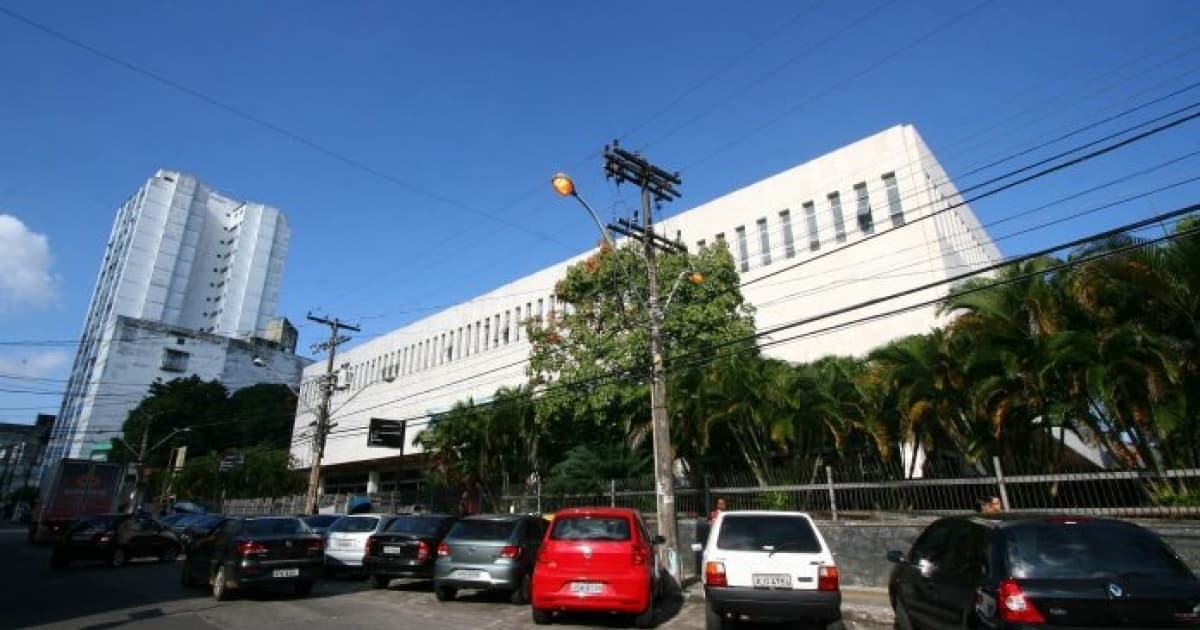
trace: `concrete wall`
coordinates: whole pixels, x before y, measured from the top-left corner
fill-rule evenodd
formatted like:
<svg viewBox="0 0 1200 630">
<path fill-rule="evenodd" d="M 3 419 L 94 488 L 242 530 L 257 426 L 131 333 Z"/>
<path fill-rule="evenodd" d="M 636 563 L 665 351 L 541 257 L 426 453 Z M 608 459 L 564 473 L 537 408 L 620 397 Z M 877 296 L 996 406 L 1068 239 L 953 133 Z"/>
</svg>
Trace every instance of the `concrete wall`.
<svg viewBox="0 0 1200 630">
<path fill-rule="evenodd" d="M 894 522 L 836 522 L 824 521 L 817 524 L 834 552 L 843 586 L 886 587 L 893 565 L 885 559 L 888 550 L 907 550 L 932 519 L 914 519 Z M 1158 533 L 1187 563 L 1193 571 L 1200 572 L 1200 523 L 1194 522 L 1179 523 L 1139 522 L 1142 526 Z"/>
</svg>

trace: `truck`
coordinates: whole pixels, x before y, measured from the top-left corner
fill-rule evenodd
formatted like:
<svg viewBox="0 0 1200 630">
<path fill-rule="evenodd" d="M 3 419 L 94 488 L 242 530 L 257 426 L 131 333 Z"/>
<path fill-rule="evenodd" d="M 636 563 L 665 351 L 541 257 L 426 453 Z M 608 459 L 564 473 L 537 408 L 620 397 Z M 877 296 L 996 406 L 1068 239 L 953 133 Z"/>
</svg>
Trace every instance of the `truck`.
<svg viewBox="0 0 1200 630">
<path fill-rule="evenodd" d="M 35 507 L 29 525 L 29 538 L 31 542 L 38 543 L 56 542 L 72 523 L 87 515 L 109 513 L 116 511 L 124 479 L 125 466 L 121 464 L 78 459 L 62 459 L 51 472 L 42 485 L 38 503 Z"/>
</svg>

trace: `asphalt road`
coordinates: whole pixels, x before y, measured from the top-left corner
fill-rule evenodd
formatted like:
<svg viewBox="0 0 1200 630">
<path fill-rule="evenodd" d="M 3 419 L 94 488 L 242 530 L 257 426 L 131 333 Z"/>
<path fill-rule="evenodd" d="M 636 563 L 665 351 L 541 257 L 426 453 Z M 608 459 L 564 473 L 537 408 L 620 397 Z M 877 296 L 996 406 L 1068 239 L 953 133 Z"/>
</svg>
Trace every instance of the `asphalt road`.
<svg viewBox="0 0 1200 630">
<path fill-rule="evenodd" d="M 0 628 L 125 629 L 203 630 L 224 629 L 263 630 L 280 627 L 305 628 L 406 628 L 435 630 L 469 628 L 534 629 L 528 606 L 512 606 L 504 596 L 466 595 L 453 602 L 439 603 L 430 592 L 430 583 L 395 581 L 388 590 L 375 590 L 359 579 L 323 580 L 309 597 L 299 598 L 283 593 L 251 593 L 228 602 L 217 603 L 203 590 L 180 587 L 178 563 L 136 562 L 118 569 L 81 564 L 64 571 L 49 570 L 49 548 L 28 545 L 23 530 L 0 529 Z M 693 600 L 674 599 L 660 609 L 659 627 L 669 629 L 703 629 L 703 603 Z M 576 616 L 560 618 L 553 628 L 604 628 L 627 627 L 623 620 L 607 616 Z M 850 621 L 846 626 L 854 630 L 883 630 L 887 625 Z"/>
</svg>

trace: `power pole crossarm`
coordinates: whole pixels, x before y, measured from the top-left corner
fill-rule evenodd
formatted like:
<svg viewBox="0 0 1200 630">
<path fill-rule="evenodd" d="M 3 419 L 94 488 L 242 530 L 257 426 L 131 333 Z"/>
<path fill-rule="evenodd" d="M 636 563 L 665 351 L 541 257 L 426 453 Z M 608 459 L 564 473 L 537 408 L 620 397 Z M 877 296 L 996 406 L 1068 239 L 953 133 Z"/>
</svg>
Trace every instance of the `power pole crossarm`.
<svg viewBox="0 0 1200 630">
<path fill-rule="evenodd" d="M 332 319 L 314 316 L 310 312 L 306 319 L 330 328 L 330 339 L 317 347 L 328 352 L 326 370 L 321 383 L 321 402 L 318 408 L 317 420 L 312 443 L 312 455 L 307 492 L 307 506 L 309 514 L 316 514 L 319 508 L 318 501 L 321 467 L 329 425 L 331 401 L 335 386 L 333 374 L 337 346 L 350 340 L 339 333 L 342 329 L 360 333 L 361 328 L 342 322 L 336 318 Z"/>
</svg>

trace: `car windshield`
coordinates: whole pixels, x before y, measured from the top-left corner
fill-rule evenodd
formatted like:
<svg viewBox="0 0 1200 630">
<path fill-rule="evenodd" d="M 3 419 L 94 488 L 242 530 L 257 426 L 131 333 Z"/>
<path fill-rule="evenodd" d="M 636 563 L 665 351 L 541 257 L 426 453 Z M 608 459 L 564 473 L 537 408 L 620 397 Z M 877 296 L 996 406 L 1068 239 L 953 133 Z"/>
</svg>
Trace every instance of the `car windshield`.
<svg viewBox="0 0 1200 630">
<path fill-rule="evenodd" d="M 326 527 L 338 520 L 341 516 L 331 515 L 317 515 L 303 519 L 311 527 Z"/>
<path fill-rule="evenodd" d="M 812 526 L 807 519 L 797 516 L 775 515 L 738 515 L 726 514 L 723 521 L 716 544 L 718 549 L 737 551 L 766 551 L 800 553 L 818 553 L 823 550 Z"/>
<path fill-rule="evenodd" d="M 260 518 L 245 521 L 241 534 L 254 536 L 299 534 L 308 533 L 312 531 L 298 518 Z"/>
<path fill-rule="evenodd" d="M 563 517 L 555 520 L 551 534 L 552 540 L 562 540 L 566 541 L 579 540 L 614 541 L 626 541 L 631 539 L 631 527 L 628 519 L 623 517 L 595 517 L 581 516 L 579 517 Z"/>
<path fill-rule="evenodd" d="M 447 518 L 406 516 L 397 518 L 391 522 L 385 531 L 392 533 L 410 534 L 420 536 L 432 536 L 436 535 L 449 519 Z"/>
<path fill-rule="evenodd" d="M 373 532 L 379 524 L 379 517 L 343 517 L 332 524 L 329 530 L 333 532 L 354 533 L 358 533 Z"/>
<path fill-rule="evenodd" d="M 1112 522 L 1065 521 L 1060 523 L 1050 522 L 1016 526 L 1005 531 L 1006 557 L 1013 578 L 1033 579 L 1047 579 L 1157 577 L 1189 578 L 1191 574 L 1164 543 L 1153 534 L 1136 526 Z"/>
<path fill-rule="evenodd" d="M 483 541 L 490 540 L 508 540 L 513 531 L 515 521 L 481 520 L 472 519 L 458 522 L 446 538 L 454 539 L 477 540 Z"/>
</svg>

